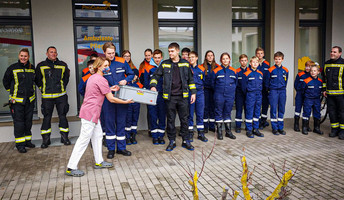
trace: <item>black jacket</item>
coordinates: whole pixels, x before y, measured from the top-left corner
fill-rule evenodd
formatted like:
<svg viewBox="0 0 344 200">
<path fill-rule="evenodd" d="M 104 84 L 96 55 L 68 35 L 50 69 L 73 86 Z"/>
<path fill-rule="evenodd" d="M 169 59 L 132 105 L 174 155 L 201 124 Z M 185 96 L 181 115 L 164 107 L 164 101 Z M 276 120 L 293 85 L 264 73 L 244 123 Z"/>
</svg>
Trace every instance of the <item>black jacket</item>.
<svg viewBox="0 0 344 200">
<path fill-rule="evenodd" d="M 35 97 L 35 87 L 36 87 L 34 83 L 35 77 L 35 67 L 29 63 L 29 62 L 25 65 L 19 62 L 15 63 L 8 67 L 4 75 L 3 80 L 3 84 L 5 89 L 10 92 L 9 100 L 13 100 L 17 103 L 21 103 L 25 104 L 28 98 L 30 102 L 34 101 Z"/>
<path fill-rule="evenodd" d="M 161 76 L 162 78 L 163 76 L 163 98 L 167 100 L 169 100 L 171 95 L 172 77 L 173 71 L 172 63 L 173 63 L 171 59 L 167 59 L 169 60 L 164 60 L 160 65 L 159 67 L 154 73 L 150 82 L 150 86 L 152 87 L 156 87 Z M 182 83 L 182 91 L 184 99 L 189 97 L 189 90 L 190 90 L 192 94 L 196 94 L 196 88 L 193 77 L 192 71 L 190 67 L 190 65 L 186 60 L 182 59 L 179 59 L 181 60 L 177 63 L 179 68 L 181 81 Z"/>
<path fill-rule="evenodd" d="M 344 88 L 343 84 L 344 76 L 344 59 L 340 57 L 336 60 L 330 60 L 326 61 L 323 70 L 322 68 L 323 88 L 327 90 L 327 94 L 332 95 L 344 95 Z"/>
<path fill-rule="evenodd" d="M 66 94 L 66 87 L 69 81 L 70 71 L 66 63 L 57 59 L 56 61 L 52 61 L 48 59 L 46 59 L 46 60 L 39 63 L 36 68 L 36 77 L 35 81 L 37 85 L 40 89 L 42 93 L 42 98 L 56 98 L 62 96 Z"/>
</svg>

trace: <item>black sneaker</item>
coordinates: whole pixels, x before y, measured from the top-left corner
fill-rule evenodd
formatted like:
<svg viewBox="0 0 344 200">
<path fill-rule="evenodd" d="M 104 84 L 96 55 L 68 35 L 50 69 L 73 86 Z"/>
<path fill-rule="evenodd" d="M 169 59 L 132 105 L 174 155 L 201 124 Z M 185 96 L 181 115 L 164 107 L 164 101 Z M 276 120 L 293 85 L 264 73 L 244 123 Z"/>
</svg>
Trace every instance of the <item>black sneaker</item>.
<svg viewBox="0 0 344 200">
<path fill-rule="evenodd" d="M 132 144 L 130 138 L 126 138 L 126 145 L 131 145 Z"/>
<path fill-rule="evenodd" d="M 161 144 L 165 144 L 165 142 L 163 138 L 158 138 L 158 143 Z"/>
<path fill-rule="evenodd" d="M 182 147 L 187 149 L 191 151 L 195 150 L 193 149 L 195 148 L 191 145 L 190 140 L 184 140 L 182 144 Z"/>
<path fill-rule="evenodd" d="M 152 142 L 154 145 L 158 145 L 159 143 L 158 138 L 154 138 L 153 137 Z"/>
<path fill-rule="evenodd" d="M 36 146 L 30 141 L 26 141 L 25 147 L 31 148 L 35 148 Z"/>
<path fill-rule="evenodd" d="M 339 130 L 336 128 L 332 128 L 330 133 L 329 136 L 330 137 L 337 137 L 338 135 Z"/>
<path fill-rule="evenodd" d="M 172 151 L 176 146 L 176 144 L 174 140 L 170 140 L 169 144 L 166 149 L 166 151 Z"/>
<path fill-rule="evenodd" d="M 109 150 L 107 156 L 108 159 L 110 159 L 114 158 L 115 151 L 113 150 Z"/>
<path fill-rule="evenodd" d="M 27 149 L 26 151 L 25 146 L 17 146 L 17 148 L 20 154 L 21 153 L 27 153 Z"/>
<path fill-rule="evenodd" d="M 247 131 L 246 134 L 248 138 L 254 138 L 254 136 L 252 132 L 253 131 Z"/>
<path fill-rule="evenodd" d="M 259 129 L 254 129 L 253 132 L 253 134 L 259 137 L 264 137 L 264 134 L 259 131 Z"/>
<path fill-rule="evenodd" d="M 240 127 L 236 127 L 235 130 L 236 133 L 241 133 L 241 128 Z"/>
<path fill-rule="evenodd" d="M 131 156 L 131 152 L 125 149 L 123 150 L 117 150 L 116 154 L 117 152 L 117 154 L 121 154 L 125 156 Z"/>
<path fill-rule="evenodd" d="M 279 134 L 284 135 L 286 135 L 286 132 L 282 129 L 283 130 L 278 130 Z"/>
<path fill-rule="evenodd" d="M 276 130 L 272 130 L 273 135 L 279 135 L 279 132 Z"/>
</svg>

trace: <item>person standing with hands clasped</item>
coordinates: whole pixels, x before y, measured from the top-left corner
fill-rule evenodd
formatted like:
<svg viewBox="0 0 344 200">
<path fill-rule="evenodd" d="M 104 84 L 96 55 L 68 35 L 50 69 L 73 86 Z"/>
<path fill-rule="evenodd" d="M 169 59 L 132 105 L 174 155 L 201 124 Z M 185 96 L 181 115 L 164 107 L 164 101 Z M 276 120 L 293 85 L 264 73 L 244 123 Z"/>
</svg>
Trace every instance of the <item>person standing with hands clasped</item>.
<svg viewBox="0 0 344 200">
<path fill-rule="evenodd" d="M 150 82 L 151 90 L 153 91 L 157 91 L 156 87 L 161 76 L 164 80 L 163 87 L 163 97 L 165 100 L 167 112 L 167 134 L 170 141 L 165 151 L 172 151 L 176 146 L 175 137 L 176 139 L 176 133 L 175 122 L 176 112 L 178 112 L 181 124 L 180 132 L 182 136 L 183 140 L 182 147 L 183 147 L 189 150 L 194 150 L 194 148 L 191 144 L 190 139 L 190 135 L 188 131 L 189 101 L 189 89 L 191 92 L 190 104 L 194 103 L 196 98 L 196 87 L 194 82 L 193 75 L 191 70 L 190 65 L 186 60 L 180 58 L 179 55 L 180 49 L 179 44 L 175 43 L 171 43 L 168 47 L 169 59 L 162 62 L 159 67 L 155 72 Z"/>
<path fill-rule="evenodd" d="M 111 72 L 109 66 L 111 62 L 107 59 L 102 57 L 98 57 L 94 63 L 94 70 L 95 74 L 88 79 L 85 96 L 83 103 L 80 110 L 81 126 L 80 135 L 75 145 L 67 166 L 66 175 L 79 177 L 84 175 L 83 171 L 77 169 L 78 163 L 86 149 L 90 140 L 92 141 L 92 146 L 94 154 L 95 160 L 95 168 L 97 169 L 113 167 L 113 164 L 104 161 L 102 155 L 102 130 L 100 122 L 100 115 L 105 96 L 110 103 L 124 104 L 133 103 L 131 99 L 125 101 L 114 97 L 111 91 L 118 91 L 120 86 L 115 85 L 110 88 L 107 80 L 102 76 Z"/>
</svg>

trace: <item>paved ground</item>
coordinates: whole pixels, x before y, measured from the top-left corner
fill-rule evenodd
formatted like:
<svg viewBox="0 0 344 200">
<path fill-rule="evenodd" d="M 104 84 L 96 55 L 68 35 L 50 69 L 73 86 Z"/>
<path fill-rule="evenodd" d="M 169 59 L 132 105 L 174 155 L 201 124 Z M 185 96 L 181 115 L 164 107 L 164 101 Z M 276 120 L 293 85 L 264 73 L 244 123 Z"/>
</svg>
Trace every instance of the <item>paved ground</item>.
<svg viewBox="0 0 344 200">
<path fill-rule="evenodd" d="M 0 199 L 139 199 L 192 199 L 192 194 L 185 188 L 188 178 L 184 170 L 171 158 L 172 154 L 182 163 L 193 169 L 193 153 L 182 148 L 180 138 L 177 142 L 177 148 L 171 152 L 165 152 L 166 145 L 152 145 L 151 141 L 146 132 L 140 132 L 138 138 L 139 144 L 127 147 L 134 154 L 130 157 L 117 156 L 112 160 L 115 168 L 97 170 L 93 168 L 94 164 L 92 151 L 91 147 L 87 149 L 78 167 L 86 172 L 85 177 L 75 178 L 64 175 L 66 165 L 72 150 L 73 146 L 57 146 L 46 149 L 37 148 L 29 150 L 27 154 L 19 154 L 14 148 L 14 143 L 0 143 Z M 256 166 L 251 187 L 251 194 L 256 193 L 256 199 L 264 198 L 272 192 L 279 181 L 269 164 L 268 157 L 275 164 L 281 177 L 283 163 L 286 159 L 286 169 L 294 170 L 299 167 L 295 177 L 290 181 L 291 193 L 288 199 L 344 199 L 344 141 L 328 137 L 329 125 L 325 124 L 322 128 L 326 133 L 322 136 L 311 133 L 307 136 L 294 132 L 288 127 L 286 136 L 272 136 L 270 127 L 264 131 L 266 137 L 249 139 L 242 133 L 237 135 L 237 140 L 226 139 L 217 142 L 213 153 L 206 163 L 203 173 L 198 182 L 200 199 L 220 199 L 223 186 L 229 185 L 233 188 L 241 191 L 240 179 L 242 170 L 240 158 L 243 154 L 244 147 L 250 171 Z M 200 172 L 201 166 L 201 148 L 208 153 L 213 145 L 214 136 L 213 132 L 206 134 L 210 141 L 206 144 L 197 140 L 193 143 L 196 148 L 195 155 L 195 168 Z M 291 121 L 287 121 L 287 126 L 291 128 Z M 104 156 L 106 152 L 104 147 Z"/>
</svg>

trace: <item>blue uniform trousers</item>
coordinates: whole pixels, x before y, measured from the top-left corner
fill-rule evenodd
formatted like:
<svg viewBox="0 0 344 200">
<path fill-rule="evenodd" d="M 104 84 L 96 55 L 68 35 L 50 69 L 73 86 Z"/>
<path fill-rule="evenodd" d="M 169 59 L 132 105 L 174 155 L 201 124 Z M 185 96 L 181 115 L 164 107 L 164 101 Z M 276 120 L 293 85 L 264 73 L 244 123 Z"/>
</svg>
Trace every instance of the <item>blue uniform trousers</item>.
<svg viewBox="0 0 344 200">
<path fill-rule="evenodd" d="M 256 91 L 252 92 L 247 92 L 246 97 L 246 110 L 245 114 L 246 122 L 246 126 L 247 130 L 252 131 L 253 127 L 254 129 L 258 129 L 259 127 L 259 119 L 261 110 L 262 100 L 262 92 L 260 91 Z"/>
<path fill-rule="evenodd" d="M 214 94 L 215 98 L 214 97 L 215 105 L 215 122 L 218 123 L 222 123 L 222 122 L 226 123 L 231 122 L 231 113 L 235 97 L 235 95 L 227 97 L 222 95 L 218 95 Z"/>
<path fill-rule="evenodd" d="M 263 87 L 262 94 L 262 103 L 261 118 L 265 120 L 267 119 L 267 115 L 269 106 L 269 97 L 268 99 L 269 92 L 264 88 Z"/>
<path fill-rule="evenodd" d="M 278 90 L 272 89 L 269 94 L 270 112 L 271 121 L 272 129 L 275 130 L 283 130 L 284 126 L 284 119 L 283 119 L 285 111 L 286 99 L 286 89 L 276 89 Z M 277 114 L 277 110 L 278 108 L 278 112 Z"/>
<path fill-rule="evenodd" d="M 243 90 L 236 90 L 235 99 L 236 114 L 235 121 L 236 127 L 241 128 L 241 124 L 243 120 L 242 119 L 242 114 L 243 110 L 246 111 L 245 104 L 246 99 L 246 95 L 241 91 Z M 245 117 L 246 119 L 246 115 L 245 113 Z"/>
<path fill-rule="evenodd" d="M 110 103 L 106 98 L 104 101 L 103 113 L 106 129 L 106 140 L 108 148 L 108 150 L 115 150 L 116 148 L 116 142 L 117 144 L 117 150 L 125 150 L 126 148 L 126 140 L 125 142 L 126 136 L 125 130 L 126 122 L 126 117 L 128 108 L 128 104 L 118 104 Z"/>
<path fill-rule="evenodd" d="M 204 114 L 204 127 L 207 128 L 211 129 L 215 129 L 215 117 L 214 108 L 214 93 L 213 89 L 208 88 L 204 88 L 205 103 Z"/>
<path fill-rule="evenodd" d="M 166 120 L 166 111 L 164 99 L 162 97 L 162 92 L 159 92 L 158 94 L 157 101 L 157 105 L 148 105 L 148 110 L 150 118 L 150 123 L 152 138 L 163 138 L 165 134 Z"/>
<path fill-rule="evenodd" d="M 196 101 L 192 104 L 190 104 L 189 109 L 189 131 L 193 131 L 193 124 L 194 120 L 193 119 L 194 115 L 194 111 L 196 114 L 196 118 L 197 130 L 203 130 L 204 128 L 203 118 L 204 114 L 204 108 L 205 104 L 204 95 L 204 91 L 202 90 L 196 92 Z"/>
<path fill-rule="evenodd" d="M 296 91 L 295 102 L 295 116 L 300 117 L 301 112 L 304 99 L 304 97 L 302 93 L 302 91 Z"/>
<path fill-rule="evenodd" d="M 126 120 L 126 125 L 125 129 L 126 133 L 126 138 L 130 138 L 131 137 L 130 133 L 132 133 L 136 134 L 137 132 L 137 125 L 139 117 L 140 111 L 140 103 L 133 103 L 128 105 L 128 108 Z"/>
<path fill-rule="evenodd" d="M 309 120 L 312 110 L 313 108 L 313 117 L 320 120 L 321 114 L 320 115 L 321 106 L 321 102 L 320 98 L 306 98 L 304 99 L 303 110 L 303 119 L 308 120 Z"/>
</svg>

